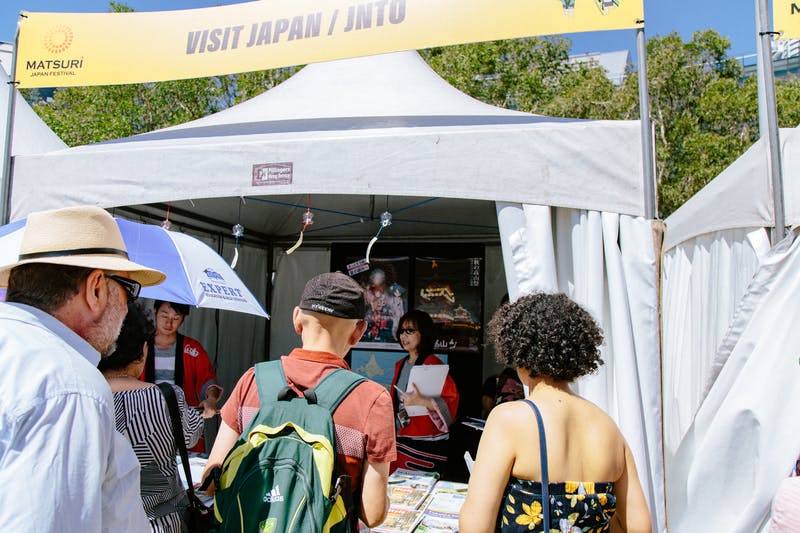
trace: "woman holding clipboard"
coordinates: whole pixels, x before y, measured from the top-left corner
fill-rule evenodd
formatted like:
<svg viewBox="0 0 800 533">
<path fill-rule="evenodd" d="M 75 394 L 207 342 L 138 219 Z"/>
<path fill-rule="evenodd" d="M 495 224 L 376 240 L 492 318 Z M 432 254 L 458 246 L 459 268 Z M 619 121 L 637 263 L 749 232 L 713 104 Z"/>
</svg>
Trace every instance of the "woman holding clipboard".
<svg viewBox="0 0 800 533">
<path fill-rule="evenodd" d="M 447 460 L 449 428 L 457 412 L 459 397 L 455 381 L 446 373 L 439 393 L 423 394 L 414 380 L 424 377 L 435 382 L 437 375 L 440 381 L 442 368 L 421 369 L 414 371 L 415 367 L 427 365 L 443 365 L 442 361 L 433 354 L 435 335 L 434 325 L 431 316 L 421 310 L 412 310 L 400 317 L 396 340 L 409 355 L 397 361 L 392 382 L 392 395 L 396 419 L 397 441 L 397 459 L 391 466 L 391 471 L 401 468 L 442 473 Z"/>
</svg>

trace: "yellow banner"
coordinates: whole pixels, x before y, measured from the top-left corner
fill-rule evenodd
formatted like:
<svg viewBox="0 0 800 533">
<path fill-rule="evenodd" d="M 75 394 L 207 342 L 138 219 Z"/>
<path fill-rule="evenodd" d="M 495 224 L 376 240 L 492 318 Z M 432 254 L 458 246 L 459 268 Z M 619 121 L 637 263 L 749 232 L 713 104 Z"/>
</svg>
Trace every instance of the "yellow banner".
<svg viewBox="0 0 800 533">
<path fill-rule="evenodd" d="M 527 36 L 641 27 L 644 0 L 349 0 L 266 0 L 227 6 L 179 11 L 116 13 L 26 13 L 21 22 L 17 53 L 16 78 L 21 88 L 74 86 L 147 82 L 220 75 L 403 50 Z"/>
<path fill-rule="evenodd" d="M 773 24 L 776 32 L 780 32 L 779 39 L 789 39 L 800 38 L 800 1 L 782 0 L 773 0 Z"/>
</svg>

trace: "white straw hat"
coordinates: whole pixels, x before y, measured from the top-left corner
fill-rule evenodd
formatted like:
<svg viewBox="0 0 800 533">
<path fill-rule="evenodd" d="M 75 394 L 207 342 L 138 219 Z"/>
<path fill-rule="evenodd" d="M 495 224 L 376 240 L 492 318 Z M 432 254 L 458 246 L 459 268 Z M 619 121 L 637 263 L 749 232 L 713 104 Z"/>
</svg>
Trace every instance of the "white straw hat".
<svg viewBox="0 0 800 533">
<path fill-rule="evenodd" d="M 0 266 L 0 286 L 7 286 L 10 270 L 21 265 L 33 263 L 42 263 L 75 266 L 108 271 L 118 271 L 129 272 L 129 277 L 144 286 L 155 285 L 162 282 L 166 277 L 164 273 L 130 261 L 122 236 L 116 223 L 109 213 L 101 208 L 93 206 L 79 206 L 31 213 L 27 219 L 20 247 L 18 261 L 11 265 Z"/>
</svg>

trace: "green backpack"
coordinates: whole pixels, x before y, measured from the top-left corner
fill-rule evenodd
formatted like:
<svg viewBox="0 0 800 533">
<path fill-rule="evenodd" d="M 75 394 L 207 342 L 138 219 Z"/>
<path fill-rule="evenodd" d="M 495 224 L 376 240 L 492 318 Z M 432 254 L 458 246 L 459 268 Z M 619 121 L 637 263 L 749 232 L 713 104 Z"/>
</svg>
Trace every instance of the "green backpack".
<svg viewBox="0 0 800 533">
<path fill-rule="evenodd" d="M 341 402 L 364 378 L 350 371 L 338 369 L 325 376 L 314 388 L 306 390 L 300 398 L 288 387 L 280 360 L 255 364 L 255 376 L 261 406 L 257 414 L 239 438 L 223 463 L 215 499 L 215 515 L 220 524 L 219 531 L 278 533 L 300 532 L 319 533 L 350 531 L 350 523 L 345 502 L 350 495 L 350 488 L 345 475 L 334 477 L 336 462 L 335 435 L 332 413 Z"/>
</svg>

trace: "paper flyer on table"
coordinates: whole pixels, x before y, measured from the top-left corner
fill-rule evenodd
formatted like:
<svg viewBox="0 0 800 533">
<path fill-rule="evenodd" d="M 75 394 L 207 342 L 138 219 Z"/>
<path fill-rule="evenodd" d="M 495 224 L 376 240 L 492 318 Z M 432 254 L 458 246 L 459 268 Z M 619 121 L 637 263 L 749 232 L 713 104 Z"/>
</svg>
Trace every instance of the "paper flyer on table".
<svg viewBox="0 0 800 533">
<path fill-rule="evenodd" d="M 408 385 L 406 391 L 413 392 L 413 385 L 416 385 L 422 395 L 427 397 L 440 396 L 449 370 L 449 365 L 416 365 L 410 370 Z M 423 416 L 428 414 L 427 408 L 421 406 L 405 406 L 408 416 Z"/>
</svg>

